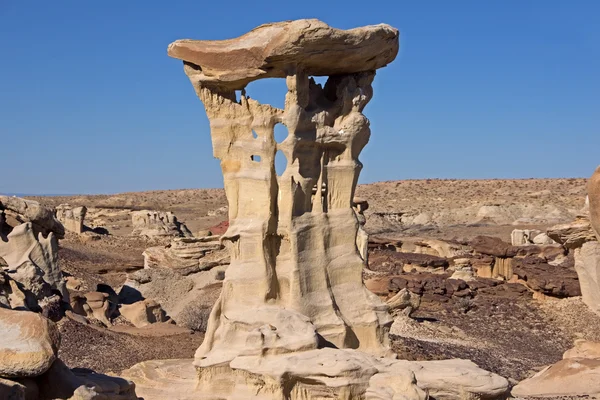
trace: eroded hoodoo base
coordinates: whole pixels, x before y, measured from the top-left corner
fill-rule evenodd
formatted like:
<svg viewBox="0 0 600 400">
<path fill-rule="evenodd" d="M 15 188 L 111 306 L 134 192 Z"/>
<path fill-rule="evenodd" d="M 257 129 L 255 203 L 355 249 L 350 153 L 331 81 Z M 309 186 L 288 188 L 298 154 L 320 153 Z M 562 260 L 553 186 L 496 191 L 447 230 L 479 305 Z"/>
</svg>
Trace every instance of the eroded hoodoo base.
<svg viewBox="0 0 600 400">
<path fill-rule="evenodd" d="M 157 360 L 142 362 L 123 372 L 122 376 L 135 382 L 137 394 L 147 400 L 161 400 L 165 398 L 183 400 L 216 399 L 239 400 L 243 399 L 278 400 L 284 399 L 305 400 L 329 399 L 360 400 L 391 400 L 395 399 L 424 400 L 428 395 L 438 399 L 493 399 L 506 397 L 509 387 L 506 379 L 484 370 L 467 360 L 452 360 L 417 362 L 377 358 L 355 350 L 339 349 L 319 349 L 300 353 L 262 357 L 254 356 L 242 356 L 235 359 L 228 365 L 196 369 L 192 364 L 193 360 Z"/>
</svg>

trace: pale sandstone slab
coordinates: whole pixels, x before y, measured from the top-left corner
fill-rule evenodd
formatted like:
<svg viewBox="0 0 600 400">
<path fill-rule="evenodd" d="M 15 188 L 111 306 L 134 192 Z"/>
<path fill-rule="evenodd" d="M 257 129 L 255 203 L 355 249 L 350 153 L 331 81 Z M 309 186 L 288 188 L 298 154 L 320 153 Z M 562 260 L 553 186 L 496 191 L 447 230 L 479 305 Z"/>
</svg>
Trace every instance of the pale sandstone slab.
<svg viewBox="0 0 600 400">
<path fill-rule="evenodd" d="M 595 232 L 597 238 L 600 242 L 600 165 L 595 171 L 588 183 L 588 188 L 589 210 L 590 218 L 592 227 Z"/>
<path fill-rule="evenodd" d="M 272 400 L 286 398 L 297 399 L 319 399 L 323 398 L 355 400 L 361 399 L 382 400 L 408 399 L 421 400 L 426 398 L 426 393 L 439 400 L 500 399 L 507 395 L 510 386 L 504 378 L 481 369 L 468 360 L 452 360 L 417 362 L 376 358 L 354 350 L 321 349 L 303 352 L 264 357 L 252 356 L 242 356 L 234 360 L 229 366 L 200 370 L 200 382 L 198 382 L 198 373 L 192 366 L 192 360 L 158 360 L 142 362 L 123 372 L 123 376 L 135 382 L 138 394 L 148 400 L 157 400 L 169 395 L 180 400 L 197 399 L 255 399 Z"/>
<path fill-rule="evenodd" d="M 587 242 L 597 240 L 591 226 L 591 222 L 587 216 L 577 216 L 575 221 L 569 223 L 556 225 L 548 229 L 546 233 L 552 239 L 570 249 L 575 249 L 580 247 Z"/>
<path fill-rule="evenodd" d="M 66 230 L 75 233 L 79 234 L 83 232 L 84 228 L 84 222 L 87 211 L 87 208 L 84 206 L 73 207 L 66 203 L 58 205 L 55 210 L 57 219 L 62 223 Z"/>
<path fill-rule="evenodd" d="M 563 359 L 572 358 L 596 358 L 600 359 L 600 342 L 593 342 L 585 340 L 577 340 L 574 347 L 563 354 Z"/>
<path fill-rule="evenodd" d="M 596 358 L 591 359 L 583 358 L 566 358 L 544 369 L 532 377 L 521 382 L 511 390 L 511 394 L 516 397 L 530 396 L 535 397 L 578 396 L 596 396 L 600 395 L 600 359 Z"/>
<path fill-rule="evenodd" d="M 235 89 L 241 89 L 251 81 L 262 78 L 274 77 L 283 78 L 287 76 L 289 67 L 300 63 L 308 75 L 323 76 L 349 74 L 379 69 L 393 61 L 397 54 L 399 46 L 397 30 L 388 25 L 382 24 L 346 30 L 335 29 L 316 19 L 305 19 L 261 25 L 244 35 L 234 39 L 216 41 L 178 40 L 169 45 L 168 55 L 193 64 L 201 70 L 200 80 L 207 83 L 214 82 Z"/>
<path fill-rule="evenodd" d="M 64 227 L 55 216 L 52 210 L 41 205 L 37 202 L 32 200 L 28 200 L 12 196 L 6 196 L 0 195 L 0 213 L 5 212 L 21 223 L 31 222 L 35 229 L 36 233 L 43 233 L 45 236 L 52 232 L 60 239 L 64 237 L 65 231 Z"/>
<path fill-rule="evenodd" d="M 584 243 L 581 247 L 575 250 L 575 267 L 579 280 L 583 302 L 593 311 L 600 314 L 600 242 L 593 241 Z"/>
<path fill-rule="evenodd" d="M 58 329 L 54 323 L 38 314 L 27 311 L 20 311 L 0 308 L 0 377 L 37 377 L 47 371 L 56 359 L 60 340 Z"/>
<path fill-rule="evenodd" d="M 50 232 L 46 238 L 40 233 L 36 239 L 32 224 L 28 222 L 17 226 L 5 237 L 0 239 L 0 256 L 8 263 L 9 276 L 21 285 L 35 297 L 29 300 L 36 302 L 52 295 L 53 289 L 61 293 L 64 301 L 68 302 L 69 297 L 65 282 L 58 263 L 58 243 L 55 235 Z"/>
</svg>

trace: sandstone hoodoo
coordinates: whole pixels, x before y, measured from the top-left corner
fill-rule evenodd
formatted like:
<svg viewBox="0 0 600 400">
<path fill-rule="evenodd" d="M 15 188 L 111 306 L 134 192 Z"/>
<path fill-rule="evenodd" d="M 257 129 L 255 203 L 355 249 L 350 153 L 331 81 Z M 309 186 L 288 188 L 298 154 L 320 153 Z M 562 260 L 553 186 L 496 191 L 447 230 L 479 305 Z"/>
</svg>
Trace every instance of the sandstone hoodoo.
<svg viewBox="0 0 600 400">
<path fill-rule="evenodd" d="M 358 220 L 352 205 L 361 164 L 358 157 L 370 136 L 369 120 L 361 112 L 372 97 L 375 70 L 392 62 L 398 51 L 398 30 L 383 24 L 344 31 L 332 28 L 317 20 L 300 20 L 263 25 L 236 39 L 221 41 L 178 40 L 169 46 L 168 55 L 184 60 L 184 69 L 204 106 L 210 122 L 214 156 L 220 159 L 229 206 L 229 227 L 220 239 L 230 252 L 231 261 L 223 282 L 223 290 L 210 315 L 204 341 L 194 357 L 198 375 L 187 373 L 191 360 L 140 363 L 124 373 L 138 384 L 138 394 L 149 400 L 173 397 L 173 392 L 186 399 L 214 398 L 225 399 L 246 399 L 387 398 L 424 399 L 429 395 L 440 398 L 503 397 L 510 386 L 504 378 L 488 372 L 465 360 L 413 362 L 395 360 L 387 342 L 391 321 L 387 305 L 364 287 L 361 276 L 366 263 L 357 250 Z M 286 79 L 285 107 L 280 109 L 249 98 L 243 88 L 252 80 L 269 77 Z M 277 142 L 273 131 L 278 123 L 287 129 L 287 138 Z M 283 172 L 275 170 L 275 155 L 280 154 L 288 161 Z M 317 84 L 311 76 L 329 76 L 324 86 Z"/>
</svg>

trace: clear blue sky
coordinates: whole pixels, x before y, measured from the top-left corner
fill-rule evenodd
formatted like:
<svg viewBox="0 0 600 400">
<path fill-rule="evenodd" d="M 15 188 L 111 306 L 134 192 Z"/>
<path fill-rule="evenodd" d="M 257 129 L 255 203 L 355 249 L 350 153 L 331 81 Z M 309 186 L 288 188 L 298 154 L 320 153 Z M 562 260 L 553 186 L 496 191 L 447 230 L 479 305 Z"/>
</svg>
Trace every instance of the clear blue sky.
<svg viewBox="0 0 600 400">
<path fill-rule="evenodd" d="M 238 36 L 263 23 L 300 18 L 319 18 L 333 27 L 344 28 L 386 22 L 401 31 L 401 50 L 395 62 L 379 72 L 374 83 L 375 97 L 366 109 L 372 128 L 371 140 L 361 157 L 364 165 L 361 182 L 415 178 L 576 177 L 589 176 L 600 162 L 600 1 L 531 0 L 345 1 L 149 1 L 78 0 L 34 1 L 0 0 L 0 163 L 0 192 L 43 193 L 107 193 L 144 190 L 223 186 L 218 161 L 213 158 L 208 123 L 202 106 L 183 72 L 181 62 L 166 56 L 167 45 L 178 38 L 223 39 Z M 282 105 L 285 87 L 283 80 L 253 84 L 247 89 L 253 98 Z"/>
</svg>

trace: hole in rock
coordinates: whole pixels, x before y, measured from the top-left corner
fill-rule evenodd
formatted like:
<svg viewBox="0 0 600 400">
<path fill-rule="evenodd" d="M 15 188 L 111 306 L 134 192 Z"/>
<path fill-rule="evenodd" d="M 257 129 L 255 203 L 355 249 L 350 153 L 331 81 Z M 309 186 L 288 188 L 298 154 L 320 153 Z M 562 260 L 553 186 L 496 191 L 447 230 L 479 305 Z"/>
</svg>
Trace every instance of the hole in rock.
<svg viewBox="0 0 600 400">
<path fill-rule="evenodd" d="M 275 157 L 275 169 L 277 176 L 282 176 L 287 167 L 287 163 L 288 163 L 287 159 L 283 151 L 279 150 L 278 150 Z"/>
<path fill-rule="evenodd" d="M 282 142 L 286 139 L 288 135 L 288 131 L 286 126 L 282 124 L 276 124 L 274 128 L 274 139 L 277 143 L 281 143 Z"/>
<path fill-rule="evenodd" d="M 249 83 L 245 88 L 246 96 L 257 101 L 262 104 L 284 109 L 285 105 L 285 96 L 288 90 L 285 79 L 279 78 L 271 78 L 269 79 L 260 79 Z"/>
<path fill-rule="evenodd" d="M 261 161 L 261 157 L 258 155 L 251 155 L 251 160 L 255 162 L 259 162 Z"/>
<path fill-rule="evenodd" d="M 313 78 L 316 84 L 320 84 L 322 88 L 324 88 L 328 78 L 328 76 L 312 76 L 309 78 Z"/>
<path fill-rule="evenodd" d="M 252 129 L 252 134 L 254 139 L 258 138 L 258 134 L 253 130 Z"/>
</svg>

